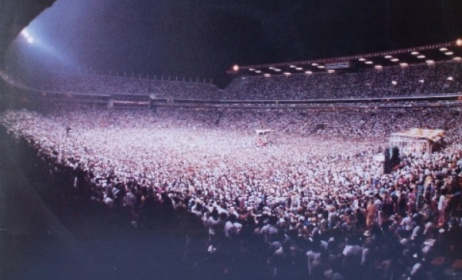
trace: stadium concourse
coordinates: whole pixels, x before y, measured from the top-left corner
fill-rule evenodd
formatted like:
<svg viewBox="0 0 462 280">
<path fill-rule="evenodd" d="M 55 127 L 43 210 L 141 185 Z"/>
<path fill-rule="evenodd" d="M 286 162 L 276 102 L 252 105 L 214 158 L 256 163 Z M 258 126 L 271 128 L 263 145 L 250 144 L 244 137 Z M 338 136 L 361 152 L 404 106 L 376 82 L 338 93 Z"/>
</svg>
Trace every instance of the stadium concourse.
<svg viewBox="0 0 462 280">
<path fill-rule="evenodd" d="M 8 77 L 9 87 L 19 98 L 12 103 L 21 108 L 3 110 L 0 121 L 12 137 L 32 148 L 42 163 L 42 181 L 63 178 L 60 186 L 67 195 L 60 200 L 61 206 L 72 202 L 82 208 L 97 204 L 102 215 L 115 215 L 139 232 L 154 227 L 169 228 L 202 223 L 205 235 L 197 237 L 196 249 L 185 250 L 182 259 L 191 274 L 185 277 L 240 279 L 372 279 L 443 279 L 457 275 L 462 250 L 461 233 L 462 136 L 460 99 L 462 64 L 458 61 L 443 61 L 438 63 L 387 67 L 343 74 L 320 73 L 270 77 L 240 77 L 226 89 L 220 91 L 210 84 L 201 82 L 93 75 L 40 73 L 33 77 Z M 440 149 L 431 153 L 401 154 L 400 162 L 390 174 L 384 174 L 382 162 L 373 159 L 387 148 L 390 134 L 412 128 L 445 129 L 445 141 Z M 274 129 L 273 142 L 263 148 L 255 144 L 256 129 Z M 125 101 L 129 108 L 117 109 L 117 101 Z M 211 267 L 218 268 L 212 272 L 197 271 Z M 302 105 L 283 101 L 307 101 Z"/>
</svg>

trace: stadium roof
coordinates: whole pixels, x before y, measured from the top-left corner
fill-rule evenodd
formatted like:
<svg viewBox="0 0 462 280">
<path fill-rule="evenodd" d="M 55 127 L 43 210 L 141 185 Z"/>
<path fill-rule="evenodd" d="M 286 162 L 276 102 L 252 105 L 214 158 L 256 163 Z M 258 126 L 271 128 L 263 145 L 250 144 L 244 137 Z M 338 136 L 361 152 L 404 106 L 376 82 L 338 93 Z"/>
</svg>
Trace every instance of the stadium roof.
<svg viewBox="0 0 462 280">
<path fill-rule="evenodd" d="M 289 76 L 293 74 L 302 74 L 300 73 L 310 74 L 322 72 L 333 73 L 340 71 L 354 71 L 365 68 L 372 68 L 379 69 L 390 66 L 397 66 L 406 67 L 411 64 L 424 63 L 431 65 L 439 61 L 455 61 L 462 62 L 462 39 L 458 39 L 450 42 L 390 51 L 378 52 L 360 55 L 310 60 L 291 62 L 240 66 L 235 64 L 228 72 L 228 74 L 238 74 L 244 76 L 263 76 L 268 77 L 276 75 L 284 75 Z"/>
<path fill-rule="evenodd" d="M 75 70 L 93 73 L 126 73 L 147 76 L 211 79 L 222 88 L 234 77 L 225 73 L 234 64 L 259 67 L 260 73 L 238 71 L 244 75 L 262 74 L 270 67 L 281 68 L 281 73 L 296 73 L 300 71 L 326 71 L 324 59 L 318 58 L 338 57 L 400 49 L 449 41 L 462 36 L 462 1 L 418 0 L 368 0 L 346 1 L 325 0 L 321 1 L 293 0 L 288 1 L 272 0 L 216 0 L 212 1 L 168 0 L 58 0 L 5 0 L 0 11 L 0 67 L 9 71 L 23 72 L 25 67 L 39 73 L 43 69 Z M 376 60 L 368 60 L 361 63 L 351 58 L 349 68 L 354 70 L 358 68 L 399 63 L 383 60 L 375 53 Z M 301 64 L 303 62 L 324 63 L 315 67 Z M 399 62 L 411 60 L 399 55 Z M 339 61 L 343 63 L 332 67 L 345 67 L 344 61 Z M 30 22 L 42 9 L 46 10 Z M 298 61 L 299 65 L 287 63 L 291 61 Z M 277 74 L 273 68 L 269 74 Z"/>
</svg>

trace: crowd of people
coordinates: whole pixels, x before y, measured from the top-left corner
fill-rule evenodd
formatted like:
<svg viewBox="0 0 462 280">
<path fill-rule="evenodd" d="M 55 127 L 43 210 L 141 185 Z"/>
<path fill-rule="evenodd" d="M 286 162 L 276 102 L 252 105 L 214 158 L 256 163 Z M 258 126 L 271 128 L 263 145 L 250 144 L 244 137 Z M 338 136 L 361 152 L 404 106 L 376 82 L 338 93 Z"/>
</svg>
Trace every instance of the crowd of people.
<svg viewBox="0 0 462 280">
<path fill-rule="evenodd" d="M 13 137 L 25 140 L 49 166 L 51 175 L 58 170 L 71 170 L 72 180 L 71 188 L 76 200 L 102 205 L 106 211 L 120 210 L 132 228 L 144 228 L 163 220 L 164 225 L 179 219 L 175 213 L 187 213 L 202 225 L 207 233 L 202 250 L 206 256 L 219 260 L 224 274 L 239 275 L 239 263 L 249 262 L 264 270 L 268 278 L 295 279 L 431 279 L 444 277 L 446 268 L 462 257 L 462 210 L 460 189 L 462 185 L 462 114 L 458 100 L 429 100 L 362 103 L 352 99 L 366 97 L 428 96 L 460 93 L 461 63 L 445 61 L 433 65 L 421 64 L 370 69 L 354 73 L 345 73 L 236 78 L 226 89 L 220 90 L 209 82 L 68 73 L 55 74 L 45 73 L 8 77 L 8 83 L 40 93 L 41 103 L 29 101 L 29 107 L 40 106 L 35 110 L 6 110 L 0 114 L 0 123 Z M 440 149 L 431 153 L 402 153 L 392 172 L 384 172 L 384 164 L 377 155 L 384 155 L 390 134 L 411 128 L 443 129 L 446 133 Z M 152 106 L 150 98 L 210 100 L 217 101 L 333 99 L 347 99 L 351 101 L 311 104 L 305 108 L 260 103 L 207 107 L 198 103 L 193 106 Z M 81 105 L 47 104 L 47 97 L 59 98 L 58 92 L 69 99 L 75 94 L 104 95 L 99 101 L 99 107 L 84 104 L 96 103 L 83 95 L 75 102 Z M 256 130 L 269 131 L 267 136 L 257 135 Z M 133 110 L 115 109 L 127 106 Z"/>
<path fill-rule="evenodd" d="M 142 95 L 151 96 L 155 98 L 199 99 L 217 99 L 219 96 L 219 91 L 217 87 L 205 80 L 182 79 L 182 78 L 122 75 L 116 75 L 88 73 L 59 72 L 37 71 L 35 70 L 30 73 L 22 72 L 16 75 L 10 75 L 10 79 L 13 84 L 22 88 L 30 89 L 34 91 L 66 94 L 103 95 L 115 95 L 119 94 L 130 95 Z"/>
<path fill-rule="evenodd" d="M 41 113 L 27 110 L 5 111 L 0 117 L 0 122 L 15 137 L 27 140 L 47 162 L 79 170 L 72 187 L 82 191 L 77 194 L 112 209 L 122 209 L 134 227 L 143 227 L 154 221 L 149 218 L 153 203 L 161 203 L 170 209 L 187 211 L 202 222 L 208 233 L 204 252 L 222 258 L 225 271 L 232 271 L 240 256 L 254 256 L 268 271 L 268 276 L 283 279 L 369 279 L 376 276 L 385 279 L 419 279 L 443 275 L 443 269 L 462 256 L 459 239 L 462 227 L 460 197 L 462 182 L 462 115 L 458 107 L 446 108 L 331 111 L 316 110 L 216 109 L 159 108 L 155 110 L 113 110 L 66 107 Z M 430 154 L 415 153 L 401 154 L 401 163 L 389 174 L 383 174 L 383 163 L 373 156 L 384 152 L 389 134 L 414 127 L 446 130 L 444 149 Z M 256 140 L 255 129 L 272 129 L 268 142 L 262 147 Z"/>
<path fill-rule="evenodd" d="M 131 76 L 122 76 L 95 74 L 70 73 L 66 72 L 58 73 L 40 72 L 34 71 L 30 73 L 26 72 L 10 77 L 16 85 L 42 92 L 52 92 L 70 94 L 92 94 L 101 95 L 126 94 L 146 95 L 155 98 L 209 100 L 290 100 L 386 97 L 444 94 L 457 93 L 461 87 L 462 64 L 457 61 L 444 61 L 429 65 L 425 63 L 417 64 L 410 64 L 404 67 L 399 65 L 386 67 L 379 70 L 373 68 L 369 68 L 354 72 L 337 73 L 331 74 L 325 73 L 314 73 L 310 75 L 302 73 L 289 76 L 279 75 L 268 78 L 261 76 L 247 76 L 237 77 L 224 89 L 219 89 L 214 85 L 203 80 L 185 80 L 167 77 Z"/>
<path fill-rule="evenodd" d="M 371 68 L 359 72 L 347 73 L 315 73 L 308 75 L 304 73 L 290 76 L 280 75 L 268 78 L 261 76 L 243 78 L 234 80 L 228 87 L 222 97 L 226 100 L 292 100 L 315 99 L 359 98 L 370 97 L 384 97 L 426 95 L 457 92 L 461 89 L 460 78 L 462 71 L 462 64 L 458 62 L 439 62 L 433 65 L 421 64 L 413 64 L 403 67 L 399 65 L 388 67 L 378 70 Z"/>
</svg>

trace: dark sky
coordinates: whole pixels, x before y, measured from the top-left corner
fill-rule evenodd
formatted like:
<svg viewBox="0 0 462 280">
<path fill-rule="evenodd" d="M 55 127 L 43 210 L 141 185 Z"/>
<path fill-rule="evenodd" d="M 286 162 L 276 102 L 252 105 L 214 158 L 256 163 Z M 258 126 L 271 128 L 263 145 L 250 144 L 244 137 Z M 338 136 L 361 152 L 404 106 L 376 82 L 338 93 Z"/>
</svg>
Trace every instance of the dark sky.
<svg viewBox="0 0 462 280">
<path fill-rule="evenodd" d="M 351 1 L 329 0 L 298 0 L 292 1 L 272 0 L 58 0 L 53 6 L 42 13 L 27 28 L 35 42 L 28 45 L 23 36 L 19 36 L 10 49 L 16 61 L 46 65 L 56 65 L 97 71 L 126 72 L 146 75 L 212 78 L 219 83 L 226 81 L 226 70 L 235 63 L 243 65 L 293 61 L 349 55 L 416 46 L 454 40 L 462 35 L 462 0 L 359 0 Z"/>
</svg>

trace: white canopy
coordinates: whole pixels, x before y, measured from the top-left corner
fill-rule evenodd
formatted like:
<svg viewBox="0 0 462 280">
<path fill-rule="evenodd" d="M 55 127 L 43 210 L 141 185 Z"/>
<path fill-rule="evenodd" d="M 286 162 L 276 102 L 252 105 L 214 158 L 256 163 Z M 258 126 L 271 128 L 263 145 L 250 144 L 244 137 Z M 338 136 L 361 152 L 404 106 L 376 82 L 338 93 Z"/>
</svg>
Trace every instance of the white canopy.
<svg viewBox="0 0 462 280">
<path fill-rule="evenodd" d="M 443 136 L 445 131 L 440 129 L 425 129 L 413 128 L 403 132 L 393 133 L 392 136 L 397 136 L 402 137 L 426 139 L 432 141 L 432 142 L 436 142 L 440 140 Z"/>
</svg>

